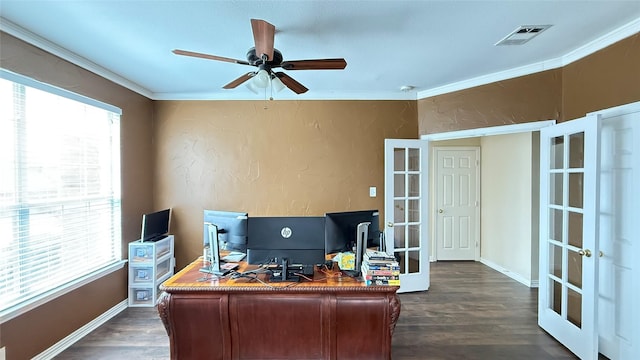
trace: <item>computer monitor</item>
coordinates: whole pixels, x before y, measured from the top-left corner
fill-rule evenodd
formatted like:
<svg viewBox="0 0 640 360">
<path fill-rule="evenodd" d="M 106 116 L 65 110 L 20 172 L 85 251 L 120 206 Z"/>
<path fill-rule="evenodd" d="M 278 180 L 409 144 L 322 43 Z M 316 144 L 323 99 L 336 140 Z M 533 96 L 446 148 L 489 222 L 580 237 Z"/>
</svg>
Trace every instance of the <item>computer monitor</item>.
<svg viewBox="0 0 640 360">
<path fill-rule="evenodd" d="M 169 233 L 170 215 L 170 209 L 165 209 L 153 213 L 143 214 L 142 222 L 141 239 L 143 241 L 156 241 L 165 237 Z"/>
<path fill-rule="evenodd" d="M 209 229 L 207 225 L 211 224 L 216 226 L 218 230 L 218 240 L 220 249 L 245 252 L 247 240 L 247 226 L 248 214 L 241 212 L 222 211 L 216 210 L 204 210 L 204 215 L 203 244 L 206 248 L 210 243 Z"/>
<path fill-rule="evenodd" d="M 288 259 L 288 264 L 301 264 L 306 265 L 321 264 L 325 262 L 324 217 L 250 217 L 248 224 L 247 260 L 249 264 L 258 264 L 281 263 L 283 258 Z"/>
<path fill-rule="evenodd" d="M 327 213 L 325 215 L 325 248 L 327 254 L 351 251 L 356 247 L 357 235 L 357 228 L 360 223 L 369 223 L 367 238 L 366 247 L 380 247 L 379 210 L 359 210 L 357 211 Z"/>
</svg>

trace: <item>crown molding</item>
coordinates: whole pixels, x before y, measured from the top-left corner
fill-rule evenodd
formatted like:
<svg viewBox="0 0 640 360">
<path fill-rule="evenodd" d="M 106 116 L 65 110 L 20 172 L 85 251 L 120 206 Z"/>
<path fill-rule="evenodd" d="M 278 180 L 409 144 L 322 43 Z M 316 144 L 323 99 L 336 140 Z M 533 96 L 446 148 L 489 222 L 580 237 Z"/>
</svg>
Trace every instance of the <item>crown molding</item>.
<svg viewBox="0 0 640 360">
<path fill-rule="evenodd" d="M 524 66 L 473 78 L 418 92 L 418 99 L 426 98 L 496 82 L 544 71 L 565 66 L 590 55 L 611 45 L 628 37 L 640 32 L 640 18 L 639 18 L 604 35 L 560 57 Z"/>
<path fill-rule="evenodd" d="M 98 65 L 93 62 L 70 51 L 48 40 L 21 27 L 0 16 L 0 30 L 41 49 L 94 73 L 104 78 L 135 92 L 149 98 L 153 98 L 153 93 L 147 89 L 137 84 Z"/>
</svg>

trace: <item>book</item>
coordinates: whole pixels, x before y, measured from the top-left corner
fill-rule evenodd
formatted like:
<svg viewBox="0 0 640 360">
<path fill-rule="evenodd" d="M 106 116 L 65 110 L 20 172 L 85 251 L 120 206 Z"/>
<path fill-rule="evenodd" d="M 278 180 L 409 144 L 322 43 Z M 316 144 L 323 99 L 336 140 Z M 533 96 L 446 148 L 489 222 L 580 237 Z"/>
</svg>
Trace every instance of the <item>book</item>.
<svg viewBox="0 0 640 360">
<path fill-rule="evenodd" d="M 363 275 L 397 275 L 401 274 L 399 269 L 395 270 L 382 270 L 370 269 L 368 264 L 364 263 L 361 266 L 361 271 Z"/>
<path fill-rule="evenodd" d="M 392 255 L 387 254 L 386 252 L 374 250 L 372 249 L 367 249 L 364 255 L 364 259 L 368 260 L 377 261 L 395 261 L 395 257 Z"/>
<path fill-rule="evenodd" d="M 365 275 L 363 276 L 365 280 L 399 280 L 399 275 Z"/>
<path fill-rule="evenodd" d="M 400 286 L 400 280 L 365 280 L 367 286 Z"/>
<path fill-rule="evenodd" d="M 398 271 L 400 270 L 400 266 L 396 263 L 397 264 L 368 264 L 367 266 L 369 270 L 383 270 L 394 271 Z"/>
</svg>

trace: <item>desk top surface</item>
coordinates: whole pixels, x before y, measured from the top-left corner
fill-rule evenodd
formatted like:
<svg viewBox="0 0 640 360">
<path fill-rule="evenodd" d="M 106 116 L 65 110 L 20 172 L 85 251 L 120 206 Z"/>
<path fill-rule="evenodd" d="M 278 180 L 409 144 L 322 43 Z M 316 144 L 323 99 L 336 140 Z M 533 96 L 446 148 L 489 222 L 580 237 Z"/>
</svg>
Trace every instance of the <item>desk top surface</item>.
<svg viewBox="0 0 640 360">
<path fill-rule="evenodd" d="M 367 286 L 363 281 L 343 275 L 338 271 L 324 271 L 316 269 L 312 281 L 304 280 L 297 282 L 267 282 L 268 275 L 263 273 L 257 275 L 253 278 L 242 277 L 232 278 L 228 276 L 220 277 L 198 271 L 209 264 L 199 258 L 167 280 L 159 288 L 169 293 L 196 292 L 270 292 L 274 291 L 283 292 L 382 292 L 395 293 L 399 286 Z M 236 271 L 241 273 L 258 268 L 258 266 L 250 265 L 245 262 L 240 262 Z"/>
</svg>

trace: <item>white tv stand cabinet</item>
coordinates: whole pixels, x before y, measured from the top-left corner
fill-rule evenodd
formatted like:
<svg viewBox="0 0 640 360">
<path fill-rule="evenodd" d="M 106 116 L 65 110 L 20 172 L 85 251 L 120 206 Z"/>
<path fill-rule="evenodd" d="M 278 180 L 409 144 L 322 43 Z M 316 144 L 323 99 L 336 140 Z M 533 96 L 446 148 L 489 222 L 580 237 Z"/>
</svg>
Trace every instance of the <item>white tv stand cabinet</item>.
<svg viewBox="0 0 640 360">
<path fill-rule="evenodd" d="M 129 271 L 128 292 L 128 305 L 131 307 L 151 307 L 155 306 L 159 294 L 158 289 L 159 285 L 174 274 L 175 261 L 174 254 L 174 235 L 168 235 L 164 238 L 154 242 L 137 240 L 129 243 L 128 264 Z"/>
</svg>

